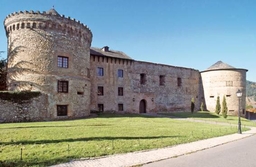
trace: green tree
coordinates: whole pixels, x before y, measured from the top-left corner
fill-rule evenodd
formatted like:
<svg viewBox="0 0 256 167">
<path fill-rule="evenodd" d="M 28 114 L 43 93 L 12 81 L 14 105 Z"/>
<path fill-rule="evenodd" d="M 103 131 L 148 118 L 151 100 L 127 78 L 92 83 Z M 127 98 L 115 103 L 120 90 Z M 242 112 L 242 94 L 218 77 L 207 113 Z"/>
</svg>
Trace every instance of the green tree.
<svg viewBox="0 0 256 167">
<path fill-rule="evenodd" d="M 249 104 L 250 105 L 246 104 L 246 109 L 253 109 L 253 106 Z"/>
<path fill-rule="evenodd" d="M 195 112 L 194 111 L 195 105 L 195 101 L 193 97 L 191 100 L 191 113 Z"/>
<path fill-rule="evenodd" d="M 205 103 L 201 102 L 200 109 L 202 111 L 204 111 L 204 104 Z"/>
<path fill-rule="evenodd" d="M 7 64 L 7 60 L 5 59 L 0 59 L 0 90 L 6 90 L 7 87 L 6 86 L 7 72 L 6 68 Z"/>
<path fill-rule="evenodd" d="M 218 95 L 217 97 L 217 101 L 215 111 L 217 115 L 218 113 L 218 116 L 221 110 L 220 99 Z"/>
<path fill-rule="evenodd" d="M 222 107 L 222 116 L 225 118 L 227 118 L 227 113 L 228 109 L 225 96 L 223 96 Z"/>
</svg>

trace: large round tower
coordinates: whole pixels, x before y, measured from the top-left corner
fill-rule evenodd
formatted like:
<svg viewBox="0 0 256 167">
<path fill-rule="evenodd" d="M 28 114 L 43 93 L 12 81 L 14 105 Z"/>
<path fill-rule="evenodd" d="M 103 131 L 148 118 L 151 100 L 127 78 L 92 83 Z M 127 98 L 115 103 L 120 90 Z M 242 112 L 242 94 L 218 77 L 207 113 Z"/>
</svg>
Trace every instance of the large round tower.
<svg viewBox="0 0 256 167">
<path fill-rule="evenodd" d="M 245 115 L 246 95 L 246 73 L 248 70 L 240 68 L 236 68 L 229 65 L 220 61 L 219 61 L 213 65 L 206 70 L 201 72 L 202 81 L 206 106 L 208 110 L 214 112 L 216 107 L 217 97 L 219 96 L 220 100 L 220 104 L 222 105 L 223 97 L 227 98 L 226 99 L 227 104 L 228 108 L 228 114 L 233 115 L 237 115 L 239 107 L 239 100 L 236 94 L 237 90 L 241 90 L 243 95 L 242 94 L 241 100 L 240 102 L 242 115 Z"/>
<path fill-rule="evenodd" d="M 90 97 L 90 77 L 89 73 L 90 65 L 90 49 L 92 38 L 92 33 L 88 27 L 78 21 L 60 15 L 53 9 L 46 12 L 38 12 L 30 11 L 18 12 L 8 15 L 4 21 L 5 28 L 8 41 L 8 73 L 7 80 L 8 90 L 15 91 L 40 91 L 48 96 L 48 104 L 44 104 L 48 109 L 48 118 L 56 118 L 65 116 L 78 117 L 89 115 Z"/>
</svg>

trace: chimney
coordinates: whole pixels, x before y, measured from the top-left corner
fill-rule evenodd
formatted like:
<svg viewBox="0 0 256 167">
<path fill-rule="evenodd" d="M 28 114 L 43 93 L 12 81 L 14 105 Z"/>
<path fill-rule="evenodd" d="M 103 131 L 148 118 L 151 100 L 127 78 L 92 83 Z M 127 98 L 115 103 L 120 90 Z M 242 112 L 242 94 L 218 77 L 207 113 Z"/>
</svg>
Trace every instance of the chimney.
<svg viewBox="0 0 256 167">
<path fill-rule="evenodd" d="M 109 47 L 108 46 L 104 46 L 101 50 L 105 52 L 108 52 L 109 51 Z"/>
</svg>

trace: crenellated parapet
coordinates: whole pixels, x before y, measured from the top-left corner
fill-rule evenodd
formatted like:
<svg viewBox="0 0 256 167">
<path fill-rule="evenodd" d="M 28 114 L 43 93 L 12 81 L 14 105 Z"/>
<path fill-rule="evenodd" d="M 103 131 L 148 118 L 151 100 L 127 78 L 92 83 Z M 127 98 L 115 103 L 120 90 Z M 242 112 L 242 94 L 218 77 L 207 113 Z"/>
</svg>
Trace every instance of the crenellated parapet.
<svg viewBox="0 0 256 167">
<path fill-rule="evenodd" d="M 92 33 L 88 26 L 75 19 L 58 14 L 55 9 L 51 9 L 48 11 L 42 11 L 44 12 L 30 10 L 32 11 L 23 11 L 15 12 L 10 14 L 5 18 L 4 23 L 6 32 L 6 36 L 7 35 L 13 31 L 17 31 L 23 29 L 34 29 L 51 30 L 59 32 L 61 32 L 66 35 L 70 35 L 75 36 L 89 40 L 90 43 L 92 39 Z"/>
</svg>

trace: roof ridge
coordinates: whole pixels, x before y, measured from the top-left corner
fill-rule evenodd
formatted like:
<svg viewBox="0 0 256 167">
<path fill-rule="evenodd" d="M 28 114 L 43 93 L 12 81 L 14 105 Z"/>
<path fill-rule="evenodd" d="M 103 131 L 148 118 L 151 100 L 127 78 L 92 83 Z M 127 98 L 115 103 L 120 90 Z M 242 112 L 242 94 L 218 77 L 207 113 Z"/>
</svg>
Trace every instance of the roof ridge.
<svg viewBox="0 0 256 167">
<path fill-rule="evenodd" d="M 133 60 L 132 58 L 123 52 L 122 51 L 118 51 L 110 49 L 107 51 L 103 51 L 102 48 L 95 47 L 91 47 L 90 49 L 92 54 L 94 54 L 100 56 L 106 56 L 111 57 L 124 59 L 128 59 Z"/>
</svg>

